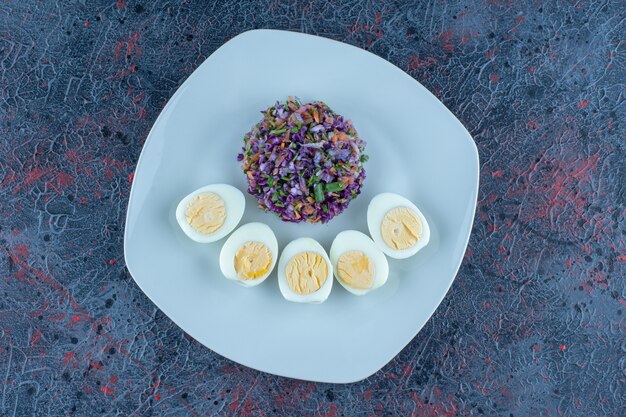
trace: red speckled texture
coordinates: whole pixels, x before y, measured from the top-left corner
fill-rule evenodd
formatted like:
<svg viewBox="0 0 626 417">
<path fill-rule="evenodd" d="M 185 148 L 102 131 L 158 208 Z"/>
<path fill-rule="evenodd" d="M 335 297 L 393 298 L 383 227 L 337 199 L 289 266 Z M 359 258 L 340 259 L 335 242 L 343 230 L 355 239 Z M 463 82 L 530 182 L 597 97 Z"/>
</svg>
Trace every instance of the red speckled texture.
<svg viewBox="0 0 626 417">
<path fill-rule="evenodd" d="M 267 416 L 622 416 L 626 399 L 625 377 L 626 173 L 626 42 L 626 16 L 623 1 L 432 1 L 417 3 L 384 1 L 212 2 L 119 0 L 78 2 L 7 0 L 0 3 L 0 294 L 0 416 L 188 415 Z M 313 384 L 266 375 L 225 360 L 185 335 L 144 296 L 127 273 L 123 259 L 124 216 L 135 165 L 148 131 L 169 97 L 205 58 L 232 36 L 252 28 L 280 28 L 321 35 L 365 48 L 397 65 L 426 86 L 451 109 L 475 137 L 482 161 L 478 212 L 466 257 L 447 297 L 423 330 L 395 359 L 368 380 L 348 385 Z M 280 45 L 267 48 L 280 59 Z"/>
</svg>

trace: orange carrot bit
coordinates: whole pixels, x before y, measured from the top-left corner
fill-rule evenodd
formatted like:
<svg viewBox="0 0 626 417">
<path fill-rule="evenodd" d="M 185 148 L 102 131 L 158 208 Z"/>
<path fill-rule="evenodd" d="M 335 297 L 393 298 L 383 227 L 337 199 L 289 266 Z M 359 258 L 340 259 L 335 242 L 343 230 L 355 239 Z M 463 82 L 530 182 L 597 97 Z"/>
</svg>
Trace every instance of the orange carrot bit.
<svg viewBox="0 0 626 417">
<path fill-rule="evenodd" d="M 250 180 L 254 180 L 252 179 L 254 178 L 252 172 L 250 171 L 247 172 L 247 176 Z"/>
<path fill-rule="evenodd" d="M 315 107 L 313 110 L 313 119 L 314 119 L 316 123 L 320 123 L 320 116 L 318 111 Z"/>
<path fill-rule="evenodd" d="M 311 196 L 307 197 L 307 201 L 312 204 L 316 201 L 311 197 L 309 197 Z"/>
</svg>

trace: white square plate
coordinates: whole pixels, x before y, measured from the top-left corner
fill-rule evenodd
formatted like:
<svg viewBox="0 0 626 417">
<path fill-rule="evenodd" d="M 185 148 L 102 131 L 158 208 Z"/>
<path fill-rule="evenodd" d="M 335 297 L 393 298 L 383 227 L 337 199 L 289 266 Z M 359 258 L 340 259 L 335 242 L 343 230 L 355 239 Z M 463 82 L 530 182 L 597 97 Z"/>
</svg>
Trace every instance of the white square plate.
<svg viewBox="0 0 626 417">
<path fill-rule="evenodd" d="M 125 259 L 133 278 L 150 299 L 182 329 L 212 350 L 239 363 L 265 372 L 306 380 L 337 383 L 354 382 L 370 376 L 392 359 L 419 331 L 438 306 L 453 281 L 466 249 L 476 207 L 479 167 L 477 149 L 469 133 L 442 103 L 412 78 L 383 59 L 355 47 L 319 37 L 275 30 L 254 30 L 235 37 L 212 54 L 176 92 L 158 118 L 147 139 L 137 165 L 128 208 L 125 233 Z M 221 277 L 218 262 L 222 241 L 212 244 L 198 244 L 185 237 L 173 217 L 177 203 L 190 192 L 209 183 L 230 183 L 245 192 L 246 180 L 236 159 L 245 135 L 261 117 L 260 111 L 292 94 L 306 101 L 323 100 L 334 110 L 352 120 L 370 154 L 363 191 L 343 213 L 327 224 L 289 224 L 257 208 L 254 199 L 246 193 L 246 210 L 241 224 L 256 220 L 269 224 L 277 235 L 280 248 L 296 237 L 313 236 L 328 250 L 336 233 L 351 228 L 367 233 L 366 210 L 371 197 L 381 192 L 396 192 L 410 199 L 423 211 L 431 227 L 430 244 L 416 256 L 405 260 L 390 260 L 390 276 L 385 286 L 359 298 L 335 284 L 328 300 L 320 305 L 293 304 L 283 299 L 279 291 L 275 271 L 262 285 L 247 289 Z"/>
</svg>

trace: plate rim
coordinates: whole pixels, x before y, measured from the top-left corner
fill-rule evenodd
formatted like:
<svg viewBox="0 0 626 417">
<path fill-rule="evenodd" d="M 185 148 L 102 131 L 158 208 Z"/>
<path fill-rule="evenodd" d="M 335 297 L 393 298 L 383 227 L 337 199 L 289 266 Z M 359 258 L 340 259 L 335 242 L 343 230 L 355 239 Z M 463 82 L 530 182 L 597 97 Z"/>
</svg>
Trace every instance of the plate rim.
<svg viewBox="0 0 626 417">
<path fill-rule="evenodd" d="M 475 218 L 480 180 L 480 157 L 477 146 L 472 136 L 463 124 L 447 107 L 444 103 L 418 81 L 397 66 L 381 57 L 369 51 L 347 43 L 317 35 L 287 30 L 269 29 L 252 29 L 237 34 L 221 45 L 204 60 L 177 89 L 160 111 L 151 128 L 144 142 L 133 173 L 138 172 L 146 156 L 146 149 L 154 135 L 155 129 L 160 123 L 171 103 L 183 93 L 186 88 L 197 76 L 198 69 L 203 65 L 216 53 L 226 47 L 233 41 L 240 38 L 266 33 L 272 33 L 280 35 L 299 36 L 311 38 L 337 44 L 343 47 L 353 48 L 377 60 L 381 61 L 393 71 L 397 71 L 434 99 L 443 110 L 461 127 L 465 140 L 469 143 L 475 165 L 475 186 L 472 191 L 476 198 L 472 200 L 472 220 L 469 222 L 464 241 L 464 252 L 467 252 Z M 125 266 L 135 283 L 147 298 L 175 324 L 182 330 L 207 349 L 229 360 L 260 372 L 283 377 L 321 383 L 340 384 L 354 383 L 367 379 L 390 363 L 420 332 L 440 306 L 457 277 L 465 256 L 461 256 L 454 269 L 453 277 L 449 282 L 433 310 L 423 324 L 412 333 L 408 339 L 403 340 L 399 349 L 391 349 L 392 355 L 384 355 L 388 357 L 382 365 L 376 365 L 375 369 L 368 369 L 363 372 L 354 372 L 354 376 L 350 378 L 333 378 L 333 380 L 315 379 L 260 369 L 246 360 L 235 360 L 228 355 L 204 344 L 189 333 L 181 323 L 166 312 L 160 304 L 145 290 L 132 271 L 128 252 L 129 230 L 128 225 L 131 209 L 134 199 L 135 182 L 133 182 L 129 193 L 124 224 L 123 250 Z"/>
</svg>

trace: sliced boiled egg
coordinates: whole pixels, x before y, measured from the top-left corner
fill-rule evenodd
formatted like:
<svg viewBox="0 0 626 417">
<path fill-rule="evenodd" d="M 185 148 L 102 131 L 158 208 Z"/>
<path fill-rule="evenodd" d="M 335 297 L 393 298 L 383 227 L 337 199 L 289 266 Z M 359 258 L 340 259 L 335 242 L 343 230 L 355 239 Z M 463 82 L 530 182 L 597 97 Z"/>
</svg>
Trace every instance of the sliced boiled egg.
<svg viewBox="0 0 626 417">
<path fill-rule="evenodd" d="M 316 240 L 309 238 L 301 238 L 291 241 L 283 250 L 279 262 L 277 271 L 279 287 L 283 297 L 289 301 L 308 303 L 322 303 L 327 299 L 331 291 L 333 282 L 333 267 L 323 247 Z"/>
<path fill-rule="evenodd" d="M 235 228 L 242 218 L 245 208 L 245 199 L 243 193 L 235 187 L 225 184 L 211 184 L 194 191 L 181 200 L 176 209 L 176 219 L 184 233 L 194 241 L 202 243 L 210 243 L 221 239 L 227 235 Z"/>
<path fill-rule="evenodd" d="M 339 233 L 335 238 L 330 249 L 330 258 L 335 276 L 340 284 L 347 290 L 356 295 L 362 295 L 385 284 L 387 280 L 389 269 L 386 257 L 370 237 L 361 232 L 354 230 L 348 230 Z"/>
<path fill-rule="evenodd" d="M 393 258 L 402 259 L 412 256 L 428 244 L 430 237 L 430 231 L 429 226 L 423 214 L 411 201 L 397 194 L 391 193 L 381 193 L 373 198 L 369 204 L 367 212 L 367 224 L 372 239 L 385 254 Z"/>
<path fill-rule="evenodd" d="M 224 244 L 220 253 L 219 263 L 222 273 L 227 279 L 235 281 L 247 287 L 255 286 L 263 282 L 270 274 L 274 268 L 278 257 L 278 244 L 275 234 L 268 225 L 261 223 L 249 223 L 240 227 L 231 234 Z"/>
</svg>

